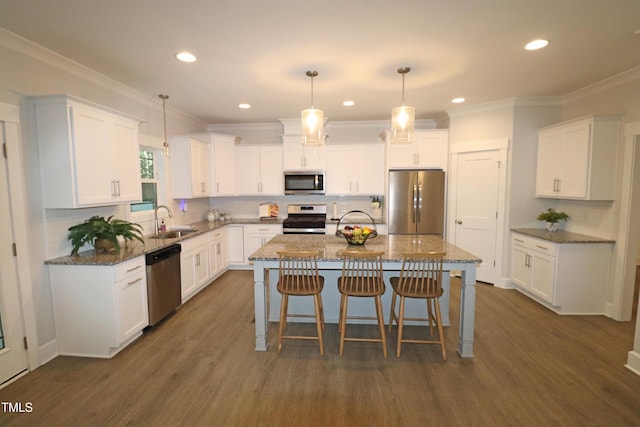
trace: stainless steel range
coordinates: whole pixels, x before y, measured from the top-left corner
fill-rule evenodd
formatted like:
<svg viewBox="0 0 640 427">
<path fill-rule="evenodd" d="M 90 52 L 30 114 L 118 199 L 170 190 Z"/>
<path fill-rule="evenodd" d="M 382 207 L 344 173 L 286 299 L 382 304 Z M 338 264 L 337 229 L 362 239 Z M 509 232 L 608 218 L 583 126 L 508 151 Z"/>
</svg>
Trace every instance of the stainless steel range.
<svg viewBox="0 0 640 427">
<path fill-rule="evenodd" d="M 326 205 L 316 204 L 289 204 L 287 210 L 288 214 L 287 218 L 283 221 L 283 234 L 325 234 L 326 222 L 326 215 L 327 209 Z"/>
</svg>

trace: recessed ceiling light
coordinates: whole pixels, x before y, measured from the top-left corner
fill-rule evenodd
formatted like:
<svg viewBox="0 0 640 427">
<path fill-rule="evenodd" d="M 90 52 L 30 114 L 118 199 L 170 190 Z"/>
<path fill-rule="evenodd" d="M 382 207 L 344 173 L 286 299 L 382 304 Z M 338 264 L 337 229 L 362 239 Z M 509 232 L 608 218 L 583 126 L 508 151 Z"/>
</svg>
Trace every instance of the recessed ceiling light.
<svg viewBox="0 0 640 427">
<path fill-rule="evenodd" d="M 237 106 L 241 109 L 250 109 L 251 107 L 251 105 L 247 103 L 241 103 Z"/>
<path fill-rule="evenodd" d="M 196 61 L 196 57 L 192 54 L 189 52 L 183 51 L 185 52 L 180 52 L 176 54 L 176 58 L 183 62 L 194 62 Z"/>
<path fill-rule="evenodd" d="M 525 50 L 537 50 L 545 47 L 549 44 L 548 40 L 541 39 L 537 39 L 530 42 L 525 45 Z"/>
<path fill-rule="evenodd" d="M 461 97 L 459 97 L 452 99 L 451 102 L 454 103 L 461 103 L 465 102 L 465 98 Z"/>
<path fill-rule="evenodd" d="M 355 102 L 351 100 L 346 100 L 344 101 L 343 102 L 343 106 L 348 106 L 346 107 L 354 106 L 355 104 Z"/>
</svg>

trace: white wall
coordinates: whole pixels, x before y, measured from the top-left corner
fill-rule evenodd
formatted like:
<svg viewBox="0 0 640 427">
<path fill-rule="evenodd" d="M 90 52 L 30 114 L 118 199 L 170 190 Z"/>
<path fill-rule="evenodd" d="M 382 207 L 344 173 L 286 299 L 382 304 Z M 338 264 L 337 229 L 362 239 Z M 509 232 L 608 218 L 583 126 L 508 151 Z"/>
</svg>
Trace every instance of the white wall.
<svg viewBox="0 0 640 427">
<path fill-rule="evenodd" d="M 37 337 L 29 337 L 31 345 L 37 345 L 40 350 L 39 364 L 56 355 L 54 323 L 48 277 L 44 261 L 49 258 L 68 254 L 70 250 L 66 237 L 68 227 L 85 219 L 94 214 L 123 216 L 127 215 L 122 207 L 111 207 L 75 210 L 43 210 L 42 204 L 37 145 L 35 140 L 27 97 L 35 95 L 56 94 L 71 94 L 142 119 L 140 144 L 156 146 L 163 140 L 163 124 L 161 103 L 156 94 L 142 94 L 106 77 L 0 29 L 0 102 L 20 106 L 21 126 L 22 158 L 20 162 L 25 187 L 23 191 L 27 197 L 28 229 L 23 232 L 27 234 L 29 262 L 32 292 L 37 326 Z M 204 131 L 207 125 L 168 107 L 167 129 L 171 132 L 182 133 Z M 202 208 L 206 211 L 208 203 Z"/>
</svg>

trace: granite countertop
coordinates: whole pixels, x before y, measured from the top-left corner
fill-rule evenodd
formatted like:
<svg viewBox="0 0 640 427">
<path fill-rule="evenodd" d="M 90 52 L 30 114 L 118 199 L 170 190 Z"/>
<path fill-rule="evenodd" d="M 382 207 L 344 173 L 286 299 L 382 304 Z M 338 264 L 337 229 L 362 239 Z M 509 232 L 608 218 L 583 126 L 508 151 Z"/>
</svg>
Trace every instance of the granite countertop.
<svg viewBox="0 0 640 427">
<path fill-rule="evenodd" d="M 94 249 L 81 252 L 76 255 L 69 255 L 46 260 L 44 264 L 51 265 L 102 265 L 109 266 L 118 264 L 140 256 L 142 256 L 168 246 L 206 233 L 213 230 L 232 224 L 281 224 L 283 220 L 280 218 L 267 219 L 257 218 L 239 218 L 228 221 L 215 221 L 211 222 L 205 221 L 189 224 L 196 230 L 186 234 L 182 237 L 161 239 L 144 236 L 144 244 L 137 241 L 127 242 L 126 248 L 123 243 L 119 253 L 96 253 Z"/>
<path fill-rule="evenodd" d="M 604 239 L 596 237 L 562 230 L 550 231 L 545 229 L 531 228 L 512 228 L 511 231 L 525 235 L 560 244 L 582 243 L 595 244 L 601 244 L 603 243 L 608 244 L 615 243 L 615 240 Z"/>
<path fill-rule="evenodd" d="M 444 261 L 470 263 L 480 263 L 481 259 L 445 241 L 439 237 L 430 235 L 380 235 L 374 238 L 368 239 L 365 245 L 349 245 L 344 238 L 331 235 L 277 235 L 249 257 L 249 261 L 262 260 L 278 260 L 277 250 L 319 250 L 321 253 L 319 261 L 342 261 L 341 252 L 346 249 L 352 249 L 366 251 L 384 251 L 383 261 L 402 262 L 404 252 L 419 251 L 441 251 L 446 252 Z"/>
</svg>

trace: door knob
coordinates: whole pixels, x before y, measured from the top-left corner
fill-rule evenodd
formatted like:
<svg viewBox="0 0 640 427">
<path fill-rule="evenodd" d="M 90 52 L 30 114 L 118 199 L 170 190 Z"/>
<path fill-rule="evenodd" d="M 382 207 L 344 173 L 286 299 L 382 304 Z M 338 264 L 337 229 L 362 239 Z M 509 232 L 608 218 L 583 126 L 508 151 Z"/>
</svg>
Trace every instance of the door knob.
<svg viewBox="0 0 640 427">
<path fill-rule="evenodd" d="M 462 224 L 463 223 L 461 219 L 457 219 L 456 222 L 458 224 Z"/>
</svg>

